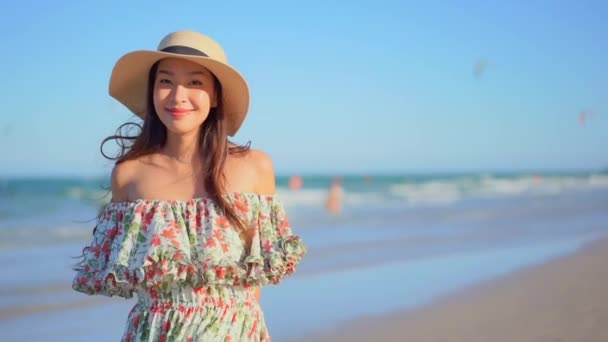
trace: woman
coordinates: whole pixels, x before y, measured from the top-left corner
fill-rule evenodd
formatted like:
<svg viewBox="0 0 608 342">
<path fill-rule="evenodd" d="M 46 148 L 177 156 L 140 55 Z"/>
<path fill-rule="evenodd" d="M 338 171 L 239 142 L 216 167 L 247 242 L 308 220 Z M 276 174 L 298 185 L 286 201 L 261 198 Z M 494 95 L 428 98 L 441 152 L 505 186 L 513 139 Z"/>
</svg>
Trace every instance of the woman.
<svg viewBox="0 0 608 342">
<path fill-rule="evenodd" d="M 227 139 L 238 131 L 248 110 L 249 94 L 245 79 L 228 64 L 221 46 L 201 33 L 180 30 L 164 37 L 156 51 L 137 51 L 126 54 L 115 64 L 110 81 L 110 94 L 144 120 L 140 133 L 135 136 L 115 135 L 104 140 L 120 140 L 122 149 L 112 173 L 112 201 L 100 213 L 91 244 L 83 250 L 83 259 L 76 269 L 73 289 L 88 294 L 116 295 L 129 298 L 137 294 L 138 301 L 128 317 L 123 341 L 155 340 L 198 341 L 270 341 L 260 304 L 260 287 L 270 283 L 276 284 L 285 276 L 291 274 L 306 252 L 306 246 L 292 232 L 284 209 L 275 192 L 274 172 L 270 158 L 263 152 L 230 143 Z"/>
</svg>

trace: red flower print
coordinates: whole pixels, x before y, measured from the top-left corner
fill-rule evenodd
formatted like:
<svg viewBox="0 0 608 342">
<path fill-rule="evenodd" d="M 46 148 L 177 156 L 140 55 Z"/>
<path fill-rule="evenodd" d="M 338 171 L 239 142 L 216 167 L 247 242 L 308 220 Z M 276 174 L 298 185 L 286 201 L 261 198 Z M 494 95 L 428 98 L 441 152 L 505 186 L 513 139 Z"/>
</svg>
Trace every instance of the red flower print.
<svg viewBox="0 0 608 342">
<path fill-rule="evenodd" d="M 155 271 L 154 276 L 157 278 L 161 277 L 164 273 L 163 268 L 162 270 L 160 266 L 158 267 L 156 267 Z"/>
<path fill-rule="evenodd" d="M 152 223 L 154 214 L 154 210 L 153 212 L 152 210 L 148 212 L 144 217 L 143 223 L 146 225 L 148 225 Z"/>
<path fill-rule="evenodd" d="M 223 241 L 223 237 L 222 232 L 221 234 L 219 230 L 215 230 L 214 229 L 213 234 L 219 241 Z"/>
<path fill-rule="evenodd" d="M 167 259 L 163 259 L 160 263 L 160 269 L 162 273 L 164 273 L 168 272 L 169 268 L 168 265 L 168 261 Z"/>
<path fill-rule="evenodd" d="M 163 327 L 162 327 L 164 332 L 168 332 L 170 328 L 171 324 L 172 323 L 168 320 L 164 322 Z"/>
<path fill-rule="evenodd" d="M 205 243 L 205 247 L 208 248 L 212 248 L 216 246 L 215 242 L 213 238 L 211 238 Z"/>
<path fill-rule="evenodd" d="M 253 335 L 257 330 L 258 321 L 256 319 L 254 322 L 251 330 L 248 337 L 251 339 Z"/>
<path fill-rule="evenodd" d="M 102 252 L 106 253 L 104 254 L 109 254 L 111 249 L 111 246 L 109 241 L 106 241 L 103 246 L 102 248 Z"/>
<path fill-rule="evenodd" d="M 184 256 L 182 252 L 181 251 L 177 251 L 173 256 L 173 260 L 177 262 L 180 262 L 184 260 Z"/>
<path fill-rule="evenodd" d="M 151 240 L 151 245 L 156 247 L 160 245 L 161 243 L 160 238 L 157 233 L 153 237 L 152 242 Z"/>
<path fill-rule="evenodd" d="M 225 278 L 226 270 L 225 268 L 221 267 L 216 270 L 216 274 L 218 278 L 219 279 L 221 280 Z"/>
<path fill-rule="evenodd" d="M 85 286 L 88 282 L 88 278 L 84 276 L 83 276 L 79 278 L 78 277 L 77 283 L 81 286 Z"/>
<path fill-rule="evenodd" d="M 207 295 L 208 293 L 207 289 L 208 288 L 204 287 L 193 288 L 194 293 L 198 295 Z"/>
<path fill-rule="evenodd" d="M 266 253 L 270 253 L 273 249 L 273 246 L 271 242 L 269 241 L 271 240 L 266 240 L 264 244 L 264 250 Z"/>
<path fill-rule="evenodd" d="M 150 291 L 149 289 L 149 294 L 151 298 L 157 300 L 158 298 L 158 294 L 156 290 L 152 289 Z"/>
<path fill-rule="evenodd" d="M 187 273 L 190 274 L 194 274 L 196 269 L 195 268 L 194 266 L 190 265 L 187 268 Z"/>
<path fill-rule="evenodd" d="M 146 280 L 151 281 L 154 277 L 154 271 L 151 267 L 146 271 L 145 276 Z"/>
<path fill-rule="evenodd" d="M 180 276 L 185 272 L 186 268 L 186 266 L 182 265 L 180 265 L 176 268 L 178 269 L 177 273 L 179 277 Z M 174 258 L 175 260 L 175 257 Z"/>
<path fill-rule="evenodd" d="M 117 227 L 115 227 L 107 231 L 106 236 L 108 239 L 112 240 L 118 235 L 118 231 Z"/>
<path fill-rule="evenodd" d="M 133 323 L 134 327 L 136 327 L 137 328 L 139 324 L 141 316 L 142 315 L 138 315 L 134 318 Z"/>
<path fill-rule="evenodd" d="M 95 258 L 99 258 L 100 257 L 101 249 L 98 245 L 97 246 L 93 246 L 91 249 L 91 252 L 94 254 Z"/>
<path fill-rule="evenodd" d="M 163 236 L 168 239 L 175 239 L 175 235 L 174 230 L 170 229 L 165 229 L 167 230 L 163 230 L 162 233 Z"/>
<path fill-rule="evenodd" d="M 289 220 L 286 218 L 279 222 L 279 234 L 283 236 L 288 235 L 290 231 L 289 232 L 290 228 Z"/>
<path fill-rule="evenodd" d="M 246 202 L 242 202 L 237 200 L 237 201 L 234 202 L 236 209 L 242 213 L 247 213 L 249 210 L 248 206 Z"/>
<path fill-rule="evenodd" d="M 196 215 L 195 219 L 196 223 L 196 229 L 197 231 L 201 229 L 202 227 L 202 219 L 201 215 Z"/>
<path fill-rule="evenodd" d="M 220 216 L 216 219 L 216 225 L 220 227 L 221 228 L 228 228 L 228 223 L 229 223 L 226 217 Z"/>
<path fill-rule="evenodd" d="M 112 286 L 116 286 L 117 285 L 116 280 L 113 274 L 109 274 L 106 279 L 106 283 L 109 280 L 112 285 Z"/>
</svg>

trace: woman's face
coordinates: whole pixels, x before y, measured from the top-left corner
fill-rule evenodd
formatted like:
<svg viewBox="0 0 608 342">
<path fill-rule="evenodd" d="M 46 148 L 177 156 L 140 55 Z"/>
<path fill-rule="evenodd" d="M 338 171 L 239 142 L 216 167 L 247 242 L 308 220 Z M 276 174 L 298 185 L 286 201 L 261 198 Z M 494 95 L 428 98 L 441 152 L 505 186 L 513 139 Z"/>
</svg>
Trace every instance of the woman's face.
<svg viewBox="0 0 608 342">
<path fill-rule="evenodd" d="M 168 58 L 160 61 L 157 69 L 153 92 L 153 104 L 156 112 L 168 131 L 178 134 L 183 134 L 197 131 L 208 117 L 210 109 L 217 105 L 214 77 L 208 70 L 198 64 L 182 59 Z"/>
</svg>

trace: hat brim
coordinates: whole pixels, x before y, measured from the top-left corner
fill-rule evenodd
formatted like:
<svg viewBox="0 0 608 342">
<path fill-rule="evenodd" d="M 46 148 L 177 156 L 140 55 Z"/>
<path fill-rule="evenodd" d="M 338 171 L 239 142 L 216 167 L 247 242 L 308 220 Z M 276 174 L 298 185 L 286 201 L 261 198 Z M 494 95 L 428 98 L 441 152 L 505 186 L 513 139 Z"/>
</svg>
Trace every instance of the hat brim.
<svg viewBox="0 0 608 342">
<path fill-rule="evenodd" d="M 133 113 L 144 119 L 146 114 L 148 80 L 150 69 L 154 63 L 165 58 L 179 58 L 194 62 L 208 69 L 220 82 L 222 89 L 222 103 L 228 136 L 234 136 L 242 124 L 247 114 L 249 106 L 249 90 L 246 80 L 237 70 L 226 64 L 208 57 L 200 56 L 191 56 L 166 52 L 141 50 L 129 53 L 121 57 L 116 63 L 112 71 L 109 87 L 109 94 L 128 108 Z"/>
</svg>

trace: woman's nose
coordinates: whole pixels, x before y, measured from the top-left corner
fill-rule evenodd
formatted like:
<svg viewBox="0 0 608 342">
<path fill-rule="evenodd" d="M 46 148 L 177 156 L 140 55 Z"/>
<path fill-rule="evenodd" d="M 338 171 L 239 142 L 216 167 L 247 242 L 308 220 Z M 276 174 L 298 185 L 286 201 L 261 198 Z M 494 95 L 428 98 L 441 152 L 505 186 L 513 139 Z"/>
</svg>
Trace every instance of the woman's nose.
<svg viewBox="0 0 608 342">
<path fill-rule="evenodd" d="M 172 101 L 175 103 L 182 103 L 186 101 L 187 97 L 187 91 L 186 87 L 179 85 L 178 85 L 173 89 L 172 96 Z"/>
</svg>

